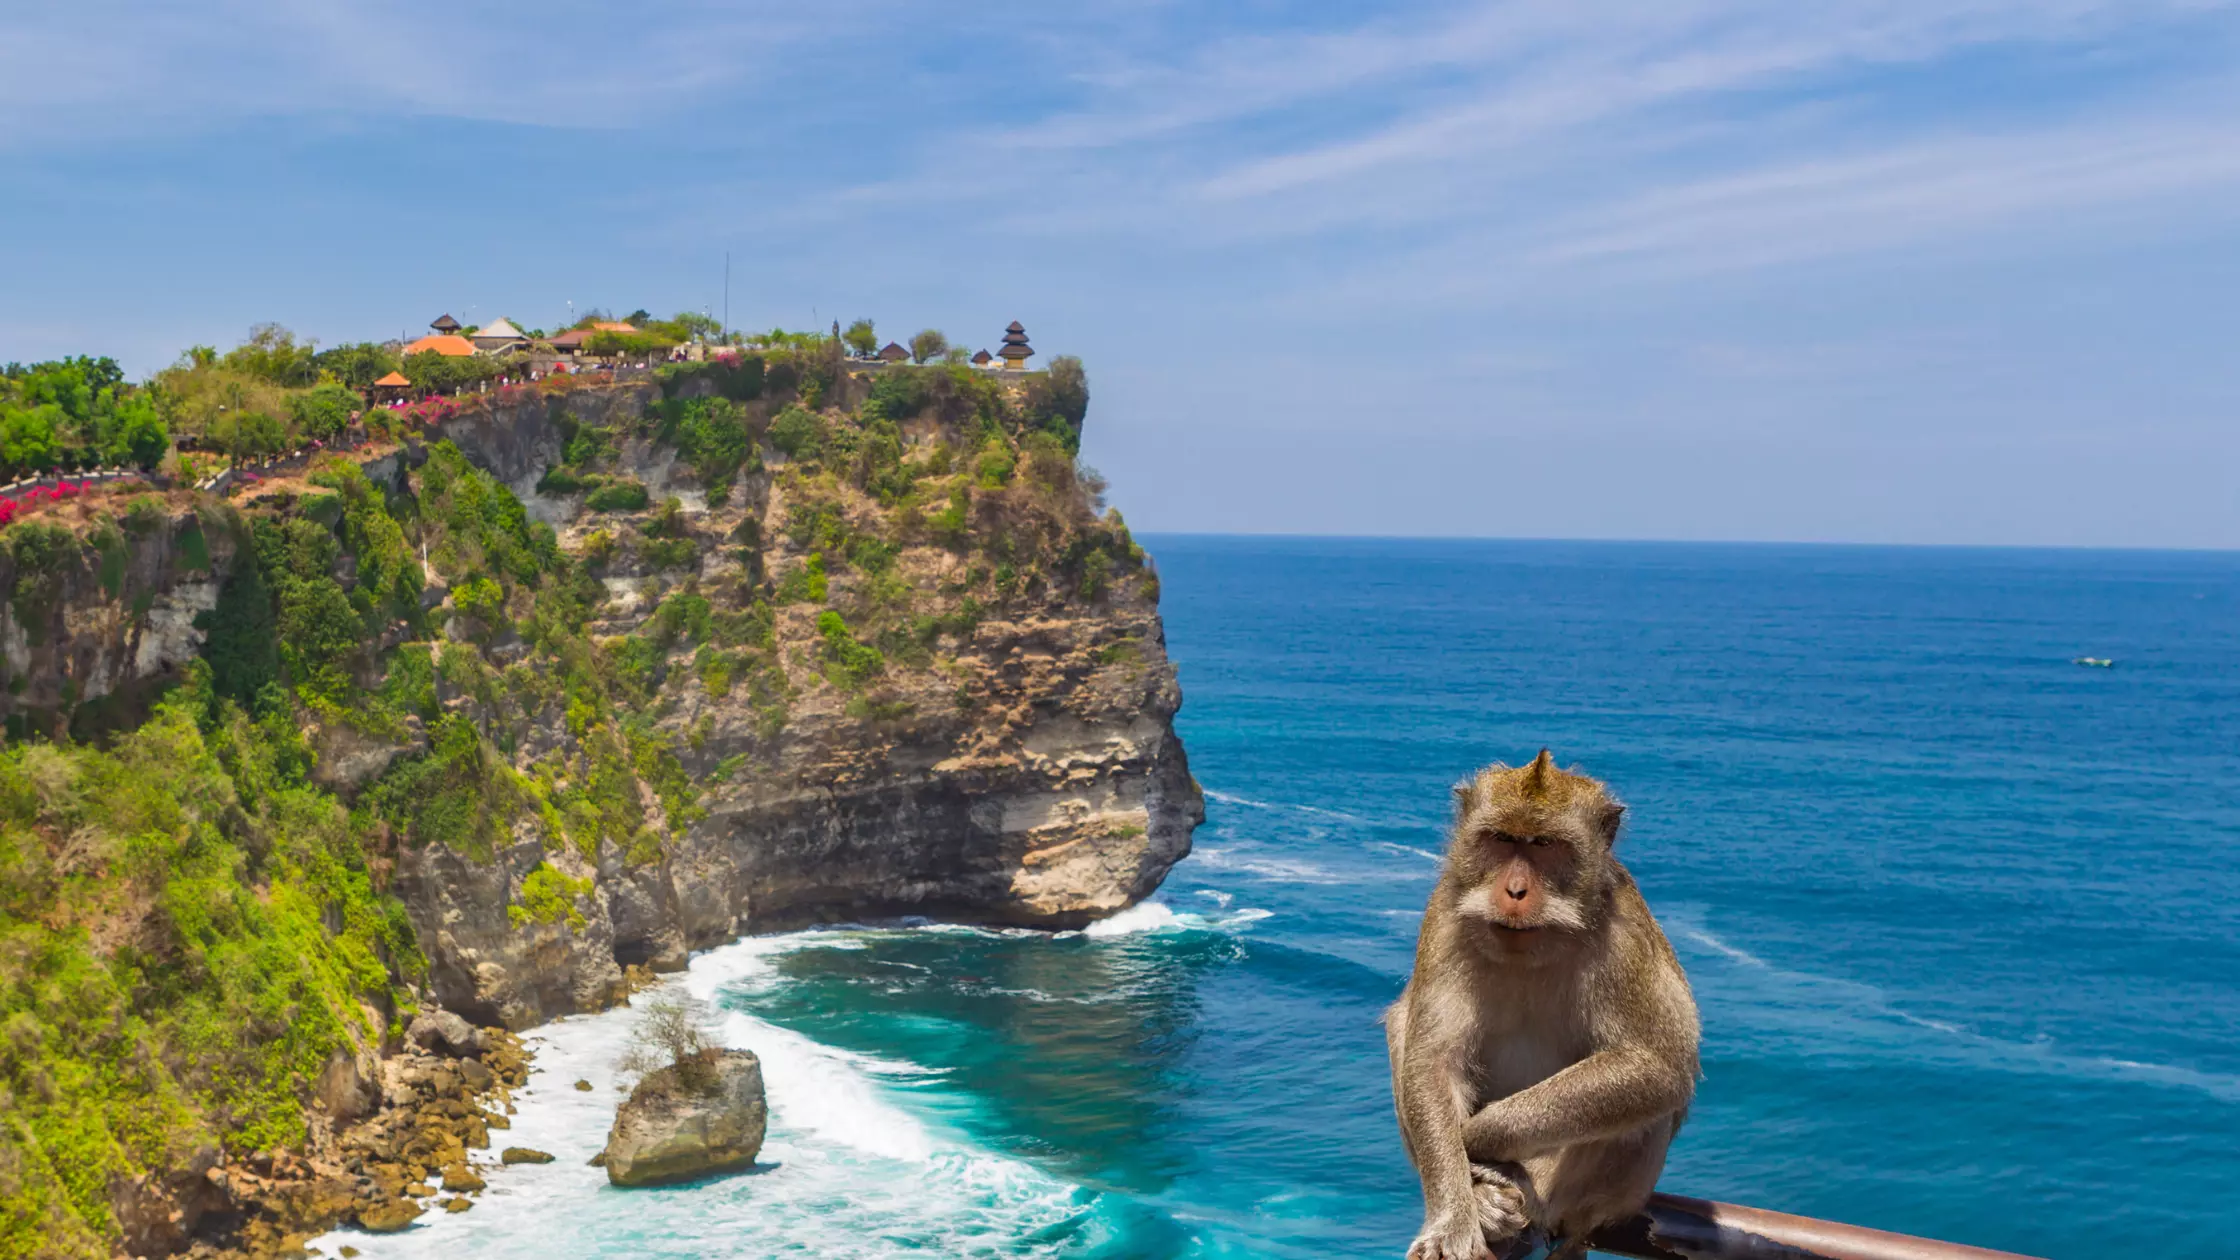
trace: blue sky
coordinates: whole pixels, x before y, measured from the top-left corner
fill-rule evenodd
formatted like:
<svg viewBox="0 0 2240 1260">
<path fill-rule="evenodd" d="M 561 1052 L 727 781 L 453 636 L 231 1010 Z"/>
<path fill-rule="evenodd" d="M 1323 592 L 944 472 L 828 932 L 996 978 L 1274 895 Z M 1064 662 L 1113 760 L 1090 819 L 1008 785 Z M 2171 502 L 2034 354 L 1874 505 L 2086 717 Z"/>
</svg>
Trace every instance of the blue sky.
<svg viewBox="0 0 2240 1260">
<path fill-rule="evenodd" d="M 329 343 L 417 330 L 439 312 L 552 325 L 576 307 L 719 308 L 728 249 L 733 323 L 803 327 L 869 314 L 893 336 L 934 325 L 977 347 L 1019 317 L 1041 350 L 1083 356 L 1094 388 L 1087 452 L 1140 530 L 2240 547 L 2240 17 L 2229 4 L 2127 0 L 1515 0 L 1502 4 L 634 5 L 161 4 L 0 2 L 0 361 L 90 350 L 148 372 L 194 342 L 230 343 L 267 318 Z"/>
</svg>

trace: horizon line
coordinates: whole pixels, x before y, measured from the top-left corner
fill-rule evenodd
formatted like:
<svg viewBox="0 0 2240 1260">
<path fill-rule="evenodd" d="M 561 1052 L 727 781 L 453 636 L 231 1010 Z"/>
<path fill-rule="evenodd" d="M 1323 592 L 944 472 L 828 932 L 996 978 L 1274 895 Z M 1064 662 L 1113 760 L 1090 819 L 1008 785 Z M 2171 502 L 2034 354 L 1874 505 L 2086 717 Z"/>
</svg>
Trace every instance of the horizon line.
<svg viewBox="0 0 2240 1260">
<path fill-rule="evenodd" d="M 1137 529 L 1130 525 L 1130 532 L 1139 539 L 1191 539 L 1302 542 L 1385 542 L 1498 543 L 1728 547 L 1737 548 L 1817 548 L 1869 550 L 2017 551 L 2240 556 L 2240 547 L 2046 543 L 1884 542 L 1831 539 L 1759 539 L 1669 538 L 1440 534 L 1356 534 L 1278 531 L 1222 531 Z"/>
</svg>

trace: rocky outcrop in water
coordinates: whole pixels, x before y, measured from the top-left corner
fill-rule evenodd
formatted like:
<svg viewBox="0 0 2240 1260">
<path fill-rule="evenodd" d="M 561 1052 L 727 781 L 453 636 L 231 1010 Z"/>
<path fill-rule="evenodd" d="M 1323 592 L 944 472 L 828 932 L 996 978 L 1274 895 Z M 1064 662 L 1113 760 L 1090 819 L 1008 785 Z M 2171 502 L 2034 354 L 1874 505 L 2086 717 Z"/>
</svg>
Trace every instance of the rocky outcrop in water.
<svg viewBox="0 0 2240 1260">
<path fill-rule="evenodd" d="M 759 1060 L 750 1051 L 710 1048 L 688 1061 L 648 1073 L 619 1108 L 600 1161 L 613 1185 L 630 1187 L 666 1184 L 743 1170 L 751 1166 L 766 1134 L 767 1109 Z"/>
</svg>

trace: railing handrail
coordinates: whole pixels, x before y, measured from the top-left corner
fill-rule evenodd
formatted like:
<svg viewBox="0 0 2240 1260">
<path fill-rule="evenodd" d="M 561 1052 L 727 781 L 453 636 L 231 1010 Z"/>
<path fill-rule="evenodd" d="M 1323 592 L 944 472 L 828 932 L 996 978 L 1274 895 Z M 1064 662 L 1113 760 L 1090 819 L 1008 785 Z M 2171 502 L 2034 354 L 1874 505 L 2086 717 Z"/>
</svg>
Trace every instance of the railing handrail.
<svg viewBox="0 0 2240 1260">
<path fill-rule="evenodd" d="M 2012 1253 L 1900 1234 L 1749 1207 L 1660 1193 L 1653 1196 L 1646 1210 L 1628 1220 L 1597 1231 L 1588 1242 L 1595 1251 L 1645 1260 L 2031 1260 Z"/>
</svg>

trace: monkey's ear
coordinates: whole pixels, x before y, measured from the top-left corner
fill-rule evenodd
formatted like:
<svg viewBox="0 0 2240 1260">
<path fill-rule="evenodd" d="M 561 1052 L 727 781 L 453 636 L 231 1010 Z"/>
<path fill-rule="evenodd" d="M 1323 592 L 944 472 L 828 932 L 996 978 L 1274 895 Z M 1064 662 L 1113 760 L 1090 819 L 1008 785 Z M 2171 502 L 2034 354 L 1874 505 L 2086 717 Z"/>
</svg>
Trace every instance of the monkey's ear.
<svg viewBox="0 0 2240 1260">
<path fill-rule="evenodd" d="M 1627 807 L 1621 803 L 1613 801 L 1603 805 L 1598 821 L 1602 837 L 1607 846 L 1614 846 L 1622 819 Z"/>
</svg>

